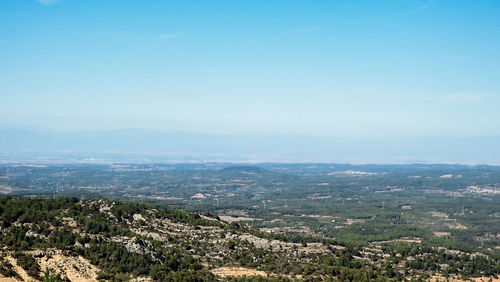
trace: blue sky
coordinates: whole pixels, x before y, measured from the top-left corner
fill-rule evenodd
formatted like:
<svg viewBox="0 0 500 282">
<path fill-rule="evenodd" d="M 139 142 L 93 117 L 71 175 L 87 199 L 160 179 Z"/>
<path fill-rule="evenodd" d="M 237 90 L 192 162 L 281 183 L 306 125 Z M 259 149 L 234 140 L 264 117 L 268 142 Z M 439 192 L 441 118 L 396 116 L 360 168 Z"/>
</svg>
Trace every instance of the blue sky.
<svg viewBox="0 0 500 282">
<path fill-rule="evenodd" d="M 500 1 L 269 1 L 59 0 L 1 0 L 0 8 L 0 128 L 41 128 L 71 131 L 137 128 L 222 133 L 294 134 L 351 138 L 438 137 L 467 137 L 500 135 Z"/>
</svg>

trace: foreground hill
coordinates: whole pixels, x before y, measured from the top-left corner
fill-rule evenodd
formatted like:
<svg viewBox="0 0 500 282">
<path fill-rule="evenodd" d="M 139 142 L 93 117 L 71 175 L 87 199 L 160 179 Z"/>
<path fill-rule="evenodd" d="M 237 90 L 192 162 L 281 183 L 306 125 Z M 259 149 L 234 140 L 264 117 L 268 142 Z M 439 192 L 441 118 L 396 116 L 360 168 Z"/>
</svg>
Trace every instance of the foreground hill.
<svg viewBox="0 0 500 282">
<path fill-rule="evenodd" d="M 474 254 L 440 248 L 434 248 L 415 245 L 402 245 L 395 249 L 384 247 L 366 247 L 341 244 L 331 239 L 270 234 L 235 223 L 226 223 L 213 214 L 196 214 L 131 203 L 121 203 L 104 199 L 81 201 L 73 198 L 49 199 L 24 199 L 0 198 L 0 279 L 59 281 L 91 281 L 100 280 L 123 281 L 213 281 L 220 280 L 243 281 L 256 280 L 282 281 L 295 280 L 316 281 L 320 280 L 371 281 L 400 280 L 414 278 L 428 278 L 435 274 L 457 278 L 472 276 L 493 276 L 500 273 L 499 259 L 480 254 Z"/>
</svg>

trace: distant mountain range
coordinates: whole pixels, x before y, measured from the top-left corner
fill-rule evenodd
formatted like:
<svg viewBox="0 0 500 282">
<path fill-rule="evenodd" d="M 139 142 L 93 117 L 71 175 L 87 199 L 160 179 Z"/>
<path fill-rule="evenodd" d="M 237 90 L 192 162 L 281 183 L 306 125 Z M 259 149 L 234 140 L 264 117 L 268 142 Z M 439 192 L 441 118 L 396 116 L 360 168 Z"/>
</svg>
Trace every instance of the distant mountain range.
<svg viewBox="0 0 500 282">
<path fill-rule="evenodd" d="M 296 135 L 220 134 L 199 133 L 178 131 L 130 130 L 117 130 L 73 133 L 41 130 L 3 129 L 0 133 L 0 160 L 9 161 L 45 160 L 72 161 L 140 161 L 149 162 L 166 161 L 179 162 L 202 161 L 271 162 L 341 162 L 364 163 L 388 163 L 431 162 L 500 164 L 500 136 L 455 139 L 451 138 L 419 139 L 404 138 L 394 139 L 355 139 L 300 136 Z"/>
</svg>

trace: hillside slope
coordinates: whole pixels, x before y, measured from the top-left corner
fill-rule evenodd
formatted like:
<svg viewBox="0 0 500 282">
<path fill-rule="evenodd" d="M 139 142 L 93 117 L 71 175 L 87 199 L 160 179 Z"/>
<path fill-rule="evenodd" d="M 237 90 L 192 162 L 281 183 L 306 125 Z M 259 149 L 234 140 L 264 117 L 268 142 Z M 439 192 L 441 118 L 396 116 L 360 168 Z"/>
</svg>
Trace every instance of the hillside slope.
<svg viewBox="0 0 500 282">
<path fill-rule="evenodd" d="M 276 281 L 301 280 L 381 281 L 402 279 L 406 277 L 429 277 L 435 272 L 445 275 L 492 275 L 500 273 L 499 259 L 476 254 L 468 254 L 456 251 L 410 246 L 395 251 L 384 247 L 379 248 L 343 245 L 331 239 L 270 234 L 235 223 L 222 222 L 216 215 L 209 214 L 201 215 L 131 203 L 121 203 L 104 199 L 82 201 L 72 198 L 64 198 L 52 200 L 0 198 L 0 279 L 58 281 L 92 281 L 101 280 L 124 281 L 208 281 L 225 280 L 248 281 L 243 275 L 259 277 L 254 279 Z M 442 261 L 443 257 L 447 262 L 446 267 Z"/>
</svg>

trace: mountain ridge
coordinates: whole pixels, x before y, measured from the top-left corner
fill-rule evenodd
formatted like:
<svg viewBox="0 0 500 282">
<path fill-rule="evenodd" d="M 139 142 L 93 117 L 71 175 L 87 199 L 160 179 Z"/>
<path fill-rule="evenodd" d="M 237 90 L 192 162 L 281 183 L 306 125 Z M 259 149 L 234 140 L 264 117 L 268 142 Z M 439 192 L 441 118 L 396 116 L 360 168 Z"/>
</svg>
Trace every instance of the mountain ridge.
<svg viewBox="0 0 500 282">
<path fill-rule="evenodd" d="M 396 163 L 428 162 L 451 162 L 471 164 L 499 164 L 500 154 L 500 136 L 493 136 L 466 138 L 441 138 L 415 139 L 411 138 L 379 139 L 354 139 L 327 137 L 317 137 L 294 135 L 232 134 L 219 134 L 178 131 L 161 131 L 140 129 L 78 132 L 65 132 L 17 129 L 2 129 L 0 133 L 0 152 L 7 158 L 16 159 L 55 158 L 63 159 L 92 157 L 125 160 L 130 159 L 135 161 L 150 158 L 159 160 L 212 161 L 312 162 Z"/>
</svg>

